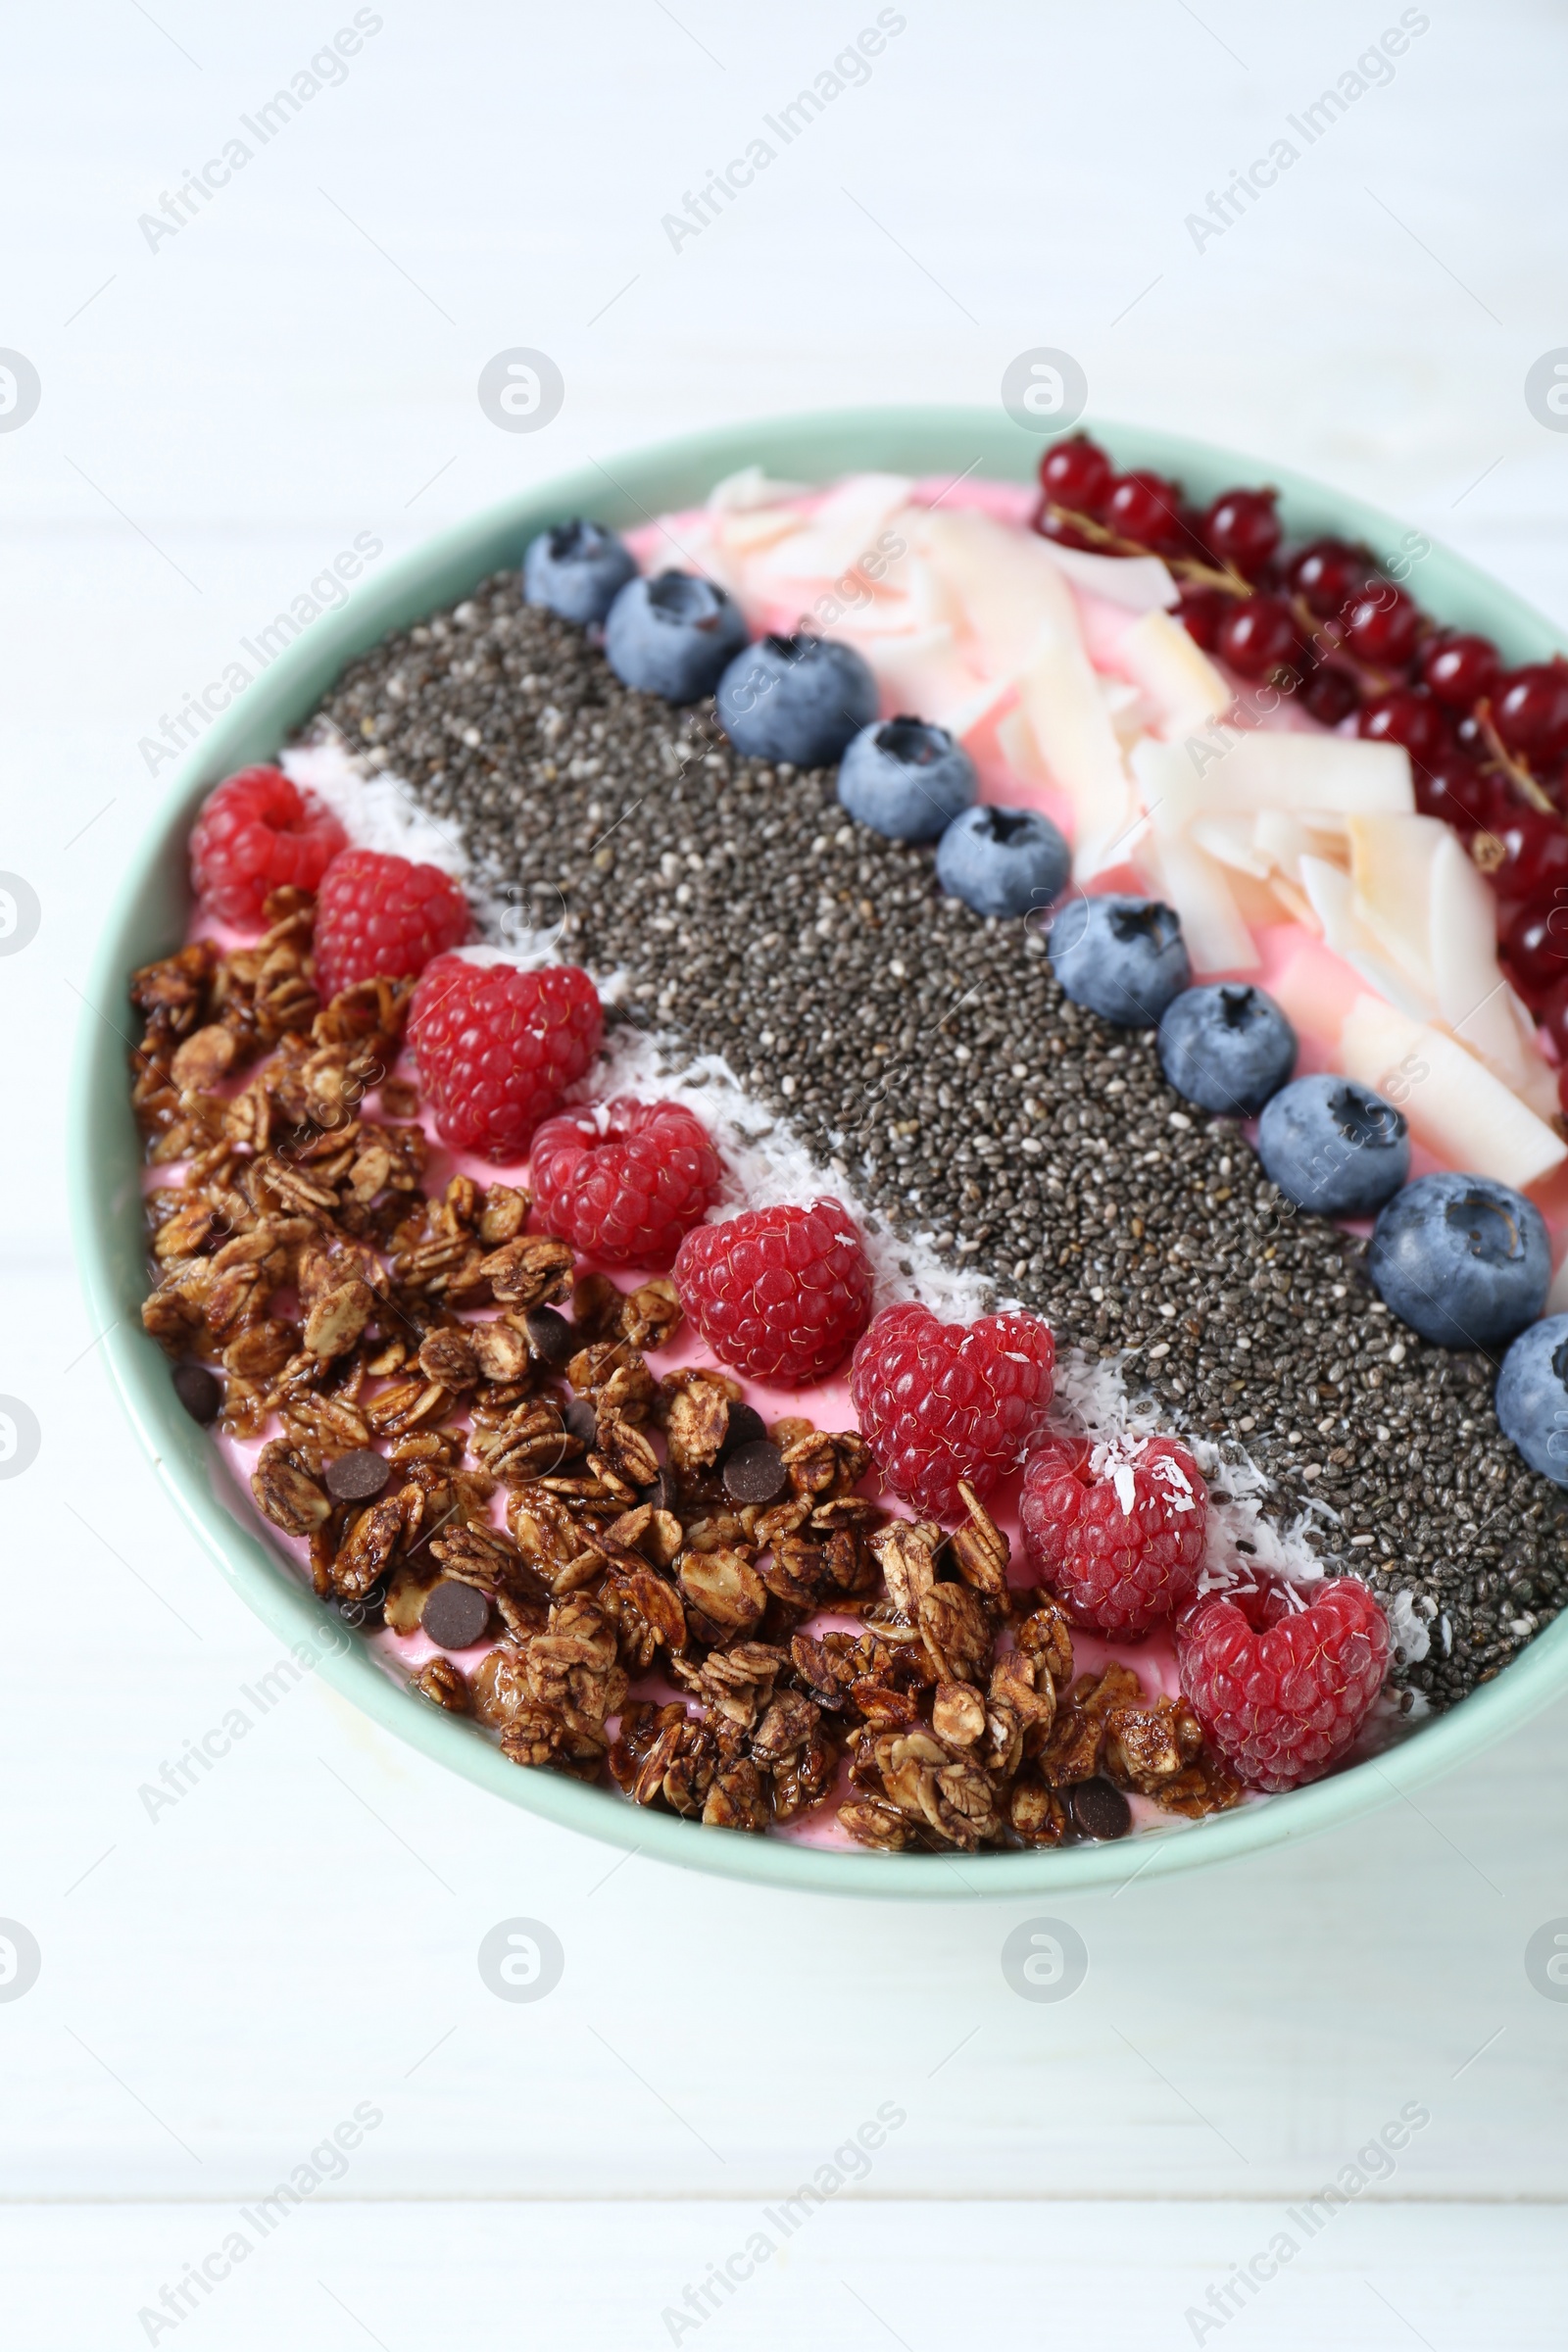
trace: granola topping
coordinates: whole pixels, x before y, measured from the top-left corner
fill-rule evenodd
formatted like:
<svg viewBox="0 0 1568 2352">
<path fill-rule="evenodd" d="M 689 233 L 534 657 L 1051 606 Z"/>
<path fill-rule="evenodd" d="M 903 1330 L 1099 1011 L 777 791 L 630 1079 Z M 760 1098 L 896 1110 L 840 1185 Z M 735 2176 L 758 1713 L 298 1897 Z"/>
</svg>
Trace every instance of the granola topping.
<svg viewBox="0 0 1568 2352">
<path fill-rule="evenodd" d="M 263 937 L 227 952 L 201 940 L 134 974 L 130 995 L 145 1026 L 133 1058 L 133 1098 L 157 1179 L 145 1196 L 151 1285 L 142 1319 L 183 1373 L 215 1381 L 223 1437 L 255 1449 L 249 1480 L 258 1510 L 307 1564 L 316 1590 L 399 1656 L 421 1697 L 471 1722 L 518 1767 L 562 1771 L 708 1826 L 756 1835 L 799 1824 L 874 1850 L 950 1852 L 1057 1844 L 1076 1836 L 1072 1791 L 1088 1785 L 1193 1819 L 1242 1795 L 1186 1705 L 1117 1662 L 1076 1676 L 1071 1627 L 1054 1601 L 1017 1587 L 1009 1539 L 967 1484 L 956 1525 L 894 1516 L 874 1491 L 865 1439 L 791 1412 L 767 1425 L 716 1364 L 649 1361 L 687 1337 L 673 1281 L 660 1274 L 626 1289 L 534 1230 L 527 1188 L 459 1173 L 435 1184 L 416 1086 L 396 1065 L 411 984 L 373 979 L 321 1003 L 315 984 L 310 897 L 287 889 L 268 900 Z M 467 1671 L 446 1652 L 485 1648 Z"/>
</svg>

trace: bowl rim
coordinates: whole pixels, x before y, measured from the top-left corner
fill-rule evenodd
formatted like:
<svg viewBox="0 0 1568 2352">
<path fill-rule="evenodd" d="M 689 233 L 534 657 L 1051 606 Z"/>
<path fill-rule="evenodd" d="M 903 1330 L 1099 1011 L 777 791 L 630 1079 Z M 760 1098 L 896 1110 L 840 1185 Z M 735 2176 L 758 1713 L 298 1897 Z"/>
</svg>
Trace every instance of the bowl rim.
<svg viewBox="0 0 1568 2352">
<path fill-rule="evenodd" d="M 1302 1789 L 1135 1839 L 1137 1861 L 1117 1843 L 983 1855 L 886 1855 L 717 1833 L 548 1771 L 518 1770 L 469 1722 L 432 1706 L 381 1665 L 366 1643 L 341 1641 L 342 1619 L 307 1590 L 269 1543 L 216 1449 L 175 1399 L 162 1349 L 141 1328 L 140 1156 L 120 1047 L 133 1043 L 117 1015 L 127 971 L 178 943 L 189 903 L 183 841 L 195 805 L 216 780 L 252 760 L 273 757 L 352 659 L 520 559 L 526 541 L 549 523 L 585 512 L 621 529 L 701 501 L 714 480 L 746 464 L 815 481 L 865 466 L 922 476 L 983 467 L 991 478 L 1028 480 L 1046 443 L 994 409 L 883 405 L 809 413 L 709 429 L 587 466 L 500 501 L 393 561 L 295 636 L 179 762 L 102 920 L 73 1058 L 68 1126 L 68 1202 L 90 1324 L 134 1433 L 183 1520 L 248 1606 L 374 1721 L 471 1782 L 558 1825 L 679 1867 L 803 1892 L 949 1901 L 1068 1896 L 1156 1871 L 1217 1864 L 1342 1824 L 1454 1769 L 1554 1698 L 1568 1683 L 1568 1611 L 1537 1636 L 1509 1666 L 1396 1747 Z M 1288 469 L 1177 434 L 1085 417 L 1123 466 L 1152 466 L 1210 497 L 1233 482 L 1273 481 L 1292 537 L 1334 531 L 1433 569 L 1426 597 L 1450 624 L 1485 629 L 1516 662 L 1551 653 L 1557 632 L 1522 599 L 1459 557 L 1364 503 Z"/>
</svg>

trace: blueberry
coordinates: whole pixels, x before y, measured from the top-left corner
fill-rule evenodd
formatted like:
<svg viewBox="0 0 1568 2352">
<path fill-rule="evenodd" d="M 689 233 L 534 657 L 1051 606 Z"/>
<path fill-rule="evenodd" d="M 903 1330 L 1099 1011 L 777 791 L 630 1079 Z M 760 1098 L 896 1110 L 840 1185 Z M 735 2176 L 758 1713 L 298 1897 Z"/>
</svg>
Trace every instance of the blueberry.
<svg viewBox="0 0 1568 2352">
<path fill-rule="evenodd" d="M 716 715 L 730 740 L 742 755 L 814 768 L 837 762 L 853 738 L 876 716 L 878 696 L 874 678 L 863 658 L 848 645 L 808 634 L 765 636 L 730 662 L 716 688 Z"/>
<path fill-rule="evenodd" d="M 1287 1082 L 1295 1065 L 1298 1042 L 1294 1029 L 1274 1000 L 1250 984 L 1220 984 L 1187 989 L 1172 1002 L 1159 1024 L 1158 1053 L 1166 1079 L 1176 1091 L 1207 1111 L 1251 1116 Z"/>
<path fill-rule="evenodd" d="M 1313 1213 L 1329 1216 L 1374 1215 L 1407 1180 L 1410 1154 L 1406 1121 L 1394 1105 L 1357 1083 L 1329 1073 L 1298 1078 L 1273 1095 L 1261 1113 L 1257 1141 L 1258 1154 L 1267 1175 L 1290 1200 Z"/>
<path fill-rule="evenodd" d="M 1424 1339 L 1449 1348 L 1498 1348 L 1542 1314 L 1551 1275 L 1550 1249 L 1545 1224 L 1534 1203 L 1504 1185 L 1479 1176 L 1445 1172 L 1424 1176 L 1405 1188 L 1380 1214 L 1372 1236 L 1367 1262 L 1371 1280 L 1390 1309 Z"/>
<path fill-rule="evenodd" d="M 1019 916 L 1036 909 L 1043 911 L 1061 894 L 1070 873 L 1071 853 L 1065 838 L 1050 818 L 1034 810 L 985 805 L 968 808 L 946 827 L 937 852 L 936 872 L 943 889 L 984 916 Z"/>
<path fill-rule="evenodd" d="M 596 522 L 578 517 L 551 527 L 532 540 L 525 551 L 522 572 L 525 601 L 531 605 L 542 606 L 568 620 L 583 625 L 604 620 L 618 591 L 637 575 L 635 562 L 620 539 Z"/>
<path fill-rule="evenodd" d="M 906 714 L 861 728 L 842 755 L 838 780 L 839 801 L 851 817 L 887 837 L 905 842 L 934 839 L 975 799 L 976 777 L 972 760 L 947 730 Z"/>
<path fill-rule="evenodd" d="M 739 607 L 722 588 L 697 575 L 671 570 L 650 578 L 632 578 L 616 594 L 605 623 L 605 652 L 612 671 L 629 687 L 658 695 L 671 704 L 690 704 L 712 692 L 730 660 L 746 641 L 746 624 Z"/>
<path fill-rule="evenodd" d="M 1151 1027 L 1157 1024 L 1170 1002 L 1190 983 L 1191 971 L 1177 914 L 1160 902 L 1117 895 L 1078 899 L 1058 913 L 1050 933 L 1050 958 L 1056 977 L 1068 999 L 1124 1027 Z"/>
<path fill-rule="evenodd" d="M 1508 1349 L 1497 1380 L 1494 1403 L 1499 1426 L 1533 1469 L 1560 1486 L 1568 1486 L 1568 1314 L 1557 1314 L 1536 1323 L 1516 1338 Z"/>
</svg>

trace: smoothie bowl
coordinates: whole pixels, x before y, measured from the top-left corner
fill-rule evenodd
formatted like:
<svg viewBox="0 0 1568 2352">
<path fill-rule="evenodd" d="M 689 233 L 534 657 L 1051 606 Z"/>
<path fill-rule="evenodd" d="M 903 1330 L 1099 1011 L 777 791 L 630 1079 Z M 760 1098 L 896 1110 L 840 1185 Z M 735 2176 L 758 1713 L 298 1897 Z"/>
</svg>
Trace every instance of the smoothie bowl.
<svg viewBox="0 0 1568 2352">
<path fill-rule="evenodd" d="M 552 1819 L 671 1861 L 789 1886 L 945 1898 L 1075 1887 L 1227 1856 L 1343 1819 L 1456 1765 L 1563 1683 L 1568 1324 L 1556 1315 L 1568 1202 L 1558 1086 L 1567 1016 L 1551 919 L 1568 842 L 1556 810 L 1568 704 L 1545 623 L 1457 560 L 1353 503 L 1170 436 L 1117 429 L 1046 446 L 985 413 L 906 410 L 746 426 L 594 469 L 450 534 L 313 627 L 202 741 L 105 931 L 77 1070 L 72 1181 L 93 1321 L 151 1460 L 230 1581 L 368 1712 L 469 1777 Z"/>
</svg>

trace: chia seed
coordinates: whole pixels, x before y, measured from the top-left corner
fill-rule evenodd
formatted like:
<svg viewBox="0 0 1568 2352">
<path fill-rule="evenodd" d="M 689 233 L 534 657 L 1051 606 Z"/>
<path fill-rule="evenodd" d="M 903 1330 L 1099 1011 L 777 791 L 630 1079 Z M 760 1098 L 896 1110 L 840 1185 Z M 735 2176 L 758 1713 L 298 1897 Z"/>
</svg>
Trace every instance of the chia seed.
<svg viewBox="0 0 1568 2352">
<path fill-rule="evenodd" d="M 1405 1592 L 1431 1642 L 1421 1661 L 1396 1656 L 1396 1678 L 1441 1709 L 1496 1674 L 1568 1598 L 1568 1498 L 1527 1467 L 1495 1424 L 1489 1358 L 1428 1347 L 1382 1308 L 1365 1278 L 1363 1241 L 1295 1210 L 1265 1178 L 1239 1125 L 1186 1105 L 1162 1078 L 1152 1033 L 1116 1030 L 1063 998 L 1033 925 L 982 918 L 937 890 L 932 850 L 888 841 L 844 817 L 830 771 L 804 773 L 738 757 L 716 729 L 710 702 L 684 712 L 621 687 L 583 631 L 524 604 L 510 572 L 357 662 L 302 733 L 339 731 L 351 752 L 401 778 L 420 807 L 461 833 L 481 898 L 565 912 L 560 955 L 627 978 L 611 1015 L 724 1055 L 737 1079 L 890 1223 L 1049 1319 L 1062 1344 L 1122 1364 L 1176 1428 L 1217 1443 L 1224 1460 L 1251 1459 L 1270 1481 L 1272 1516 L 1309 1515 L 1308 1541 L 1332 1572 L 1361 1575 L 1388 1603 Z"/>
</svg>

